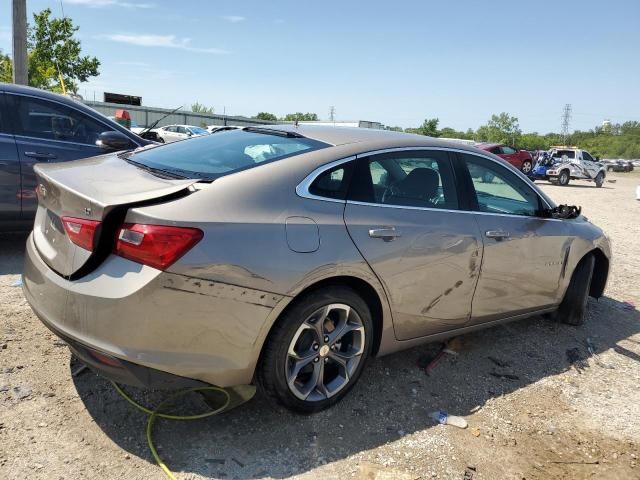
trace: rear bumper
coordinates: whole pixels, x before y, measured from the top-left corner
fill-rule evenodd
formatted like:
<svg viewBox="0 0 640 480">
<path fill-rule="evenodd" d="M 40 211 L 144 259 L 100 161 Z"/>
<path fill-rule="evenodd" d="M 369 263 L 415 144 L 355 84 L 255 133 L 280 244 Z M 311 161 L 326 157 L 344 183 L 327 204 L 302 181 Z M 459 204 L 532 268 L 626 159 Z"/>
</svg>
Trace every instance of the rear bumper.
<svg viewBox="0 0 640 480">
<path fill-rule="evenodd" d="M 259 354 L 261 333 L 267 319 L 282 296 L 160 271 L 112 255 L 95 271 L 79 280 L 69 281 L 52 271 L 42 260 L 30 235 L 27 242 L 23 280 L 24 295 L 35 313 L 48 328 L 68 342 L 86 361 L 87 351 L 109 356 L 123 362 L 124 368 L 116 371 L 97 364 L 92 366 L 111 378 L 127 371 L 123 383 L 144 384 L 152 379 L 155 387 L 160 387 L 163 377 L 171 387 L 172 380 L 152 373 L 141 373 L 140 367 L 224 387 L 251 383 Z M 89 360 L 96 358 L 89 354 Z"/>
</svg>

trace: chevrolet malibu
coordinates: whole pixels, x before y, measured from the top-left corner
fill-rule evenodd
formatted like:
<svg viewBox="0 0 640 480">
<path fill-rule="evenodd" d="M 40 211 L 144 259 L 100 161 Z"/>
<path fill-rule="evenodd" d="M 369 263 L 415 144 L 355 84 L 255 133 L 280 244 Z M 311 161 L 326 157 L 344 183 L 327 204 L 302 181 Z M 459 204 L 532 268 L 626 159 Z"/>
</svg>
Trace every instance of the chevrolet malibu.
<svg viewBox="0 0 640 480">
<path fill-rule="evenodd" d="M 357 381 L 368 358 L 504 322 L 546 313 L 574 326 L 583 322 L 588 296 L 601 297 L 607 281 L 611 246 L 602 231 L 570 208 L 560 208 L 517 170 L 486 151 L 416 135 L 376 130 L 293 125 L 245 128 L 147 149 L 109 154 L 74 162 L 36 165 L 39 204 L 34 229 L 28 239 L 23 291 L 37 316 L 94 370 L 120 383 L 158 388 L 208 384 L 227 387 L 256 383 L 267 395 L 287 407 L 302 412 L 318 411 L 339 401 Z"/>
</svg>

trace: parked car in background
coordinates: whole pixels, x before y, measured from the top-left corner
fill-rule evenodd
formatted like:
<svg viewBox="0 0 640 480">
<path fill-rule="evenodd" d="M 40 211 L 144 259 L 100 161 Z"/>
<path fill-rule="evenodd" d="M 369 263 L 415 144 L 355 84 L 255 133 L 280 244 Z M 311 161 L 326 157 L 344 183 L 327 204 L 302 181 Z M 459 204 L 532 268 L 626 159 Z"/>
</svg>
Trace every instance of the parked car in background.
<svg viewBox="0 0 640 480">
<path fill-rule="evenodd" d="M 33 169 L 35 165 L 44 163 L 53 164 L 98 155 L 115 151 L 131 149 L 152 144 L 85 105 L 68 97 L 29 87 L 0 83 L 0 230 L 30 229 L 32 225 L 37 206 L 37 181 Z"/>
<path fill-rule="evenodd" d="M 224 131 L 226 131 L 238 129 L 243 127 L 235 126 L 228 126 L 211 125 L 213 126 L 208 126 L 207 129 L 210 133 L 218 133 Z"/>
<path fill-rule="evenodd" d="M 169 143 L 199 136 L 208 135 L 209 131 L 200 127 L 188 125 L 169 125 L 152 130 L 158 134 L 160 143 Z"/>
<path fill-rule="evenodd" d="M 303 125 L 269 126 L 235 130 L 141 151 L 107 155 L 59 166 L 37 166 L 38 183 L 49 193 L 41 195 L 34 231 L 27 240 L 23 288 L 28 301 L 42 322 L 68 343 L 77 356 L 98 372 L 123 383 L 160 387 L 211 384 L 226 388 L 256 382 L 267 395 L 291 409 L 310 413 L 334 405 L 354 386 L 369 358 L 507 321 L 548 313 L 573 326 L 583 323 L 588 296 L 602 297 L 608 274 L 611 245 L 602 231 L 571 208 L 560 209 L 522 173 L 480 149 L 417 135 L 373 129 Z M 488 171 L 494 179 L 489 184 L 481 180 Z"/>
<path fill-rule="evenodd" d="M 533 160 L 531 154 L 526 150 L 520 150 L 510 146 L 502 144 L 486 143 L 478 143 L 476 147 L 494 154 L 505 160 L 516 168 L 523 172 L 526 176 L 530 173 L 533 167 Z"/>
<path fill-rule="evenodd" d="M 629 172 L 634 170 L 634 164 L 632 161 L 620 160 L 606 160 L 602 162 L 607 172 Z"/>
<path fill-rule="evenodd" d="M 551 182 L 557 182 L 560 186 L 565 186 L 569 184 L 570 180 L 582 180 L 593 181 L 598 188 L 604 184 L 606 173 L 604 164 L 593 158 L 587 151 L 579 149 L 575 147 L 561 146 L 551 147 L 547 154 L 537 162 L 532 174 L 533 180 L 541 180 L 545 179 Z"/>
</svg>

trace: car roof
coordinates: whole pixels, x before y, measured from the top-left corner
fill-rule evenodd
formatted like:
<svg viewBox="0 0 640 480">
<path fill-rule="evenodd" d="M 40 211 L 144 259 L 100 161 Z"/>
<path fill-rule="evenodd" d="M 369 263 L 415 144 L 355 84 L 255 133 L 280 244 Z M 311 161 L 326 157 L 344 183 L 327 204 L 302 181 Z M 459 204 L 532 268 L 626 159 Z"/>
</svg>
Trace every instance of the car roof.
<svg viewBox="0 0 640 480">
<path fill-rule="evenodd" d="M 362 147 L 366 147 L 368 143 L 375 147 L 385 143 L 391 148 L 403 146 L 436 147 L 479 152 L 477 148 L 462 143 L 454 144 L 449 140 L 443 140 L 422 135 L 399 132 L 388 130 L 352 127 L 300 124 L 287 124 L 285 125 L 264 125 L 248 127 L 255 130 L 275 130 L 296 133 L 305 137 L 335 146 L 358 143 Z"/>
<path fill-rule="evenodd" d="M 503 144 L 497 143 L 487 143 L 482 142 L 475 144 L 476 147 L 482 149 L 490 149 L 496 147 L 503 146 Z"/>
</svg>

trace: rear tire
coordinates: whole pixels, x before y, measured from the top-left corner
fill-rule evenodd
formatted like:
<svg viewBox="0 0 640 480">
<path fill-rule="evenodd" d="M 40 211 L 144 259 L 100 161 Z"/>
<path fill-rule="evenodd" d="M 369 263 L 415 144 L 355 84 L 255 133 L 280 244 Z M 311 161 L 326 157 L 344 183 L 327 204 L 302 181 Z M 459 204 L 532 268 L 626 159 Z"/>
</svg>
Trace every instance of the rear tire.
<svg viewBox="0 0 640 480">
<path fill-rule="evenodd" d="M 164 144 L 165 142 L 165 140 L 161 137 L 159 137 L 158 142 Z"/>
<path fill-rule="evenodd" d="M 258 383 L 262 391 L 273 400 L 289 409 L 302 413 L 314 413 L 332 406 L 345 396 L 358 380 L 371 350 L 374 334 L 372 317 L 367 303 L 350 287 L 336 286 L 312 292 L 294 301 L 293 305 L 280 317 L 266 341 L 258 368 Z"/>
<path fill-rule="evenodd" d="M 532 169 L 532 162 L 528 160 L 526 160 L 522 163 L 521 170 L 525 175 L 529 175 L 531 173 Z"/>
<path fill-rule="evenodd" d="M 562 186 L 566 186 L 569 184 L 570 180 L 570 175 L 568 170 L 565 170 L 561 171 L 558 177 L 558 184 Z"/>
<path fill-rule="evenodd" d="M 567 324 L 576 326 L 584 324 L 588 298 L 595 262 L 595 258 L 593 254 L 588 254 L 579 263 L 574 271 L 563 300 L 554 316 L 560 321 Z"/>
</svg>

